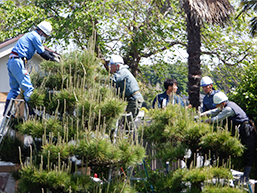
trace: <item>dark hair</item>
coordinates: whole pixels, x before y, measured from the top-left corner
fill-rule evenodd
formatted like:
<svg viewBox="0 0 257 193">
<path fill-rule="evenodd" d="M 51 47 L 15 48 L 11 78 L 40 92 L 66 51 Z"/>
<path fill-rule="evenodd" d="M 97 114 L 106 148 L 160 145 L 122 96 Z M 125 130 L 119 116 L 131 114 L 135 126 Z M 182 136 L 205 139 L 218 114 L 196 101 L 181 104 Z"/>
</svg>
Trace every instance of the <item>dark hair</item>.
<svg viewBox="0 0 257 193">
<path fill-rule="evenodd" d="M 177 81 L 174 79 L 166 79 L 164 82 L 164 87 L 167 91 L 168 87 L 169 86 L 173 86 L 174 83 L 177 84 Z"/>
</svg>

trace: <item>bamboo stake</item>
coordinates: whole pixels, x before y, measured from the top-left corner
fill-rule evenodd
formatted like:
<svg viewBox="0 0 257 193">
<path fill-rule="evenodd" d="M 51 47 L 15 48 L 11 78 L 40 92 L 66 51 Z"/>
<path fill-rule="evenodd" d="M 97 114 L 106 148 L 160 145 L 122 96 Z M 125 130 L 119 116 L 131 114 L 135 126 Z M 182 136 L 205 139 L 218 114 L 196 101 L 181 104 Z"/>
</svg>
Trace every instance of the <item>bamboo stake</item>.
<svg viewBox="0 0 257 193">
<path fill-rule="evenodd" d="M 23 163 L 21 157 L 21 147 L 20 146 L 18 147 L 19 153 L 19 160 L 21 165 L 21 169 L 23 169 Z"/>
<path fill-rule="evenodd" d="M 48 150 L 47 164 L 48 171 L 50 171 L 50 167 L 49 169 L 50 165 L 50 150 Z"/>
</svg>

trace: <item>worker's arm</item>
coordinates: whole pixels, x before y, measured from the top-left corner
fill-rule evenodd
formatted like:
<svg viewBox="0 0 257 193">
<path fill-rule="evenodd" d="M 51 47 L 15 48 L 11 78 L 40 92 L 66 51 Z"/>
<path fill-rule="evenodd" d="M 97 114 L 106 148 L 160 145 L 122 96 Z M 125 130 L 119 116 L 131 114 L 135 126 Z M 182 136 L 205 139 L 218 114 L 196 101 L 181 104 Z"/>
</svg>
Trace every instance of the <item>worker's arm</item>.
<svg viewBox="0 0 257 193">
<path fill-rule="evenodd" d="M 116 83 L 116 78 L 115 74 L 111 76 L 110 79 L 113 83 Z"/>
<path fill-rule="evenodd" d="M 40 56 L 46 60 L 51 60 L 52 61 L 59 62 L 59 58 L 54 55 L 53 52 L 50 52 L 46 50 L 38 55 L 40 55 Z"/>
<path fill-rule="evenodd" d="M 59 62 L 60 58 L 59 57 L 61 56 L 56 55 L 52 52 L 50 52 L 44 48 L 43 44 L 42 43 L 39 35 L 35 35 L 32 41 L 32 43 L 36 50 L 39 55 L 46 60 L 49 60 Z"/>
<path fill-rule="evenodd" d="M 216 116 L 217 115 L 222 111 L 216 108 L 214 109 L 212 109 L 204 112 L 200 114 L 200 117 L 205 116 Z"/>
<path fill-rule="evenodd" d="M 122 73 L 119 71 L 115 73 L 112 78 L 114 82 L 118 83 L 116 82 L 122 82 L 124 80 L 125 76 L 124 72 Z"/>
<path fill-rule="evenodd" d="M 232 108 L 228 107 L 225 107 L 218 115 L 214 116 L 210 119 L 206 120 L 206 122 L 211 123 L 218 122 L 222 121 L 228 117 L 235 115 L 235 113 Z"/>
<path fill-rule="evenodd" d="M 216 116 L 217 115 L 222 111 L 217 108 L 214 109 L 212 109 L 204 112 L 199 115 L 195 116 L 194 119 L 196 120 L 203 116 Z M 208 119 L 209 121 L 211 120 L 209 119 Z M 207 120 L 206 122 L 208 122 Z"/>
<path fill-rule="evenodd" d="M 38 54 L 40 55 L 40 56 L 46 60 L 53 60 L 54 57 L 51 55 L 49 51 L 45 50 L 44 52 Z"/>
</svg>

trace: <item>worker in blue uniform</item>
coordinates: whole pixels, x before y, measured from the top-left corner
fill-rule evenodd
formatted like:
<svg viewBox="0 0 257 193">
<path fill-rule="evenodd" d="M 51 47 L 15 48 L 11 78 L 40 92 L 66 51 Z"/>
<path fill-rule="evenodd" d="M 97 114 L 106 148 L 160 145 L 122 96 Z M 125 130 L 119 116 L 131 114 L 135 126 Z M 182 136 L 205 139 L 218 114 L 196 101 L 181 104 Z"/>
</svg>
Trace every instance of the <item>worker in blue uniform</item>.
<svg viewBox="0 0 257 193">
<path fill-rule="evenodd" d="M 33 85 L 32 85 L 29 73 L 27 69 L 27 61 L 31 59 L 33 55 L 37 52 L 40 56 L 46 60 L 57 61 L 58 63 L 59 59 L 53 53 L 46 50 L 45 49 L 42 43 L 44 42 L 47 36 L 49 36 L 52 30 L 52 27 L 50 23 L 46 21 L 43 21 L 37 25 L 37 29 L 31 32 L 27 33 L 19 39 L 13 48 L 9 57 L 7 65 L 8 72 L 9 78 L 10 92 L 8 93 L 5 105 L 4 114 L 5 116 L 6 111 L 11 99 L 17 97 L 20 93 L 20 89 L 24 89 L 24 96 L 25 102 L 28 102 L 32 93 L 34 89 Z M 31 109 L 29 109 L 31 114 L 33 113 Z"/>
<path fill-rule="evenodd" d="M 201 80 L 200 85 L 205 93 L 206 94 L 204 98 L 203 99 L 202 112 L 209 111 L 207 110 L 213 109 L 216 107 L 214 106 L 213 105 L 213 98 L 214 94 L 215 94 L 220 91 L 214 89 L 213 86 L 213 82 L 211 78 L 207 76 L 203 76 Z"/>
</svg>

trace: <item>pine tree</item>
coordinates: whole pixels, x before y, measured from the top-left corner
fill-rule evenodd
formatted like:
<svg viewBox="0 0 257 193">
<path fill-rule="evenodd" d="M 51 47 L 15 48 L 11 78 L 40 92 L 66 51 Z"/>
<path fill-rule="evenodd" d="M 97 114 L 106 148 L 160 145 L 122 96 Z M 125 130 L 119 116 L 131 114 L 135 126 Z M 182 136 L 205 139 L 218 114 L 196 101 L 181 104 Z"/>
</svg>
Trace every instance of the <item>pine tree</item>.
<svg viewBox="0 0 257 193">
<path fill-rule="evenodd" d="M 34 142 L 29 149 L 29 155 L 25 162 L 21 159 L 21 169 L 19 172 L 19 186 L 20 192 L 31 192 L 35 193 L 40 192 L 98 192 L 115 190 L 119 192 L 134 192 L 133 188 L 125 181 L 126 177 L 120 168 L 127 168 L 141 162 L 145 155 L 145 150 L 141 143 L 139 143 L 135 133 L 118 132 L 117 136 L 114 136 L 114 130 L 117 119 L 124 113 L 127 102 L 116 95 L 116 91 L 112 86 L 110 79 L 110 74 L 101 66 L 101 62 L 92 51 L 92 47 L 88 47 L 88 49 L 83 51 L 76 51 L 64 55 L 61 63 L 55 63 L 50 61 L 46 61 L 41 64 L 41 71 L 36 73 L 32 77 L 32 81 L 35 87 L 36 87 L 31 97 L 30 106 L 34 108 L 36 115 L 32 116 L 15 126 L 18 132 L 32 136 Z M 91 179 L 96 173 L 103 183 L 96 183 Z M 24 156 L 22 151 L 20 149 L 20 155 Z"/>
<path fill-rule="evenodd" d="M 159 159 L 163 164 L 163 169 L 150 173 L 149 180 L 156 192 L 240 192 L 244 191 L 241 189 L 234 189 L 229 186 L 229 180 L 233 179 L 230 170 L 232 168 L 231 161 L 232 157 L 241 157 L 244 149 L 237 135 L 232 137 L 230 131 L 226 126 L 210 125 L 205 123 L 200 120 L 193 119 L 196 115 L 194 109 L 188 109 L 176 104 L 174 105 L 170 104 L 164 109 L 153 109 L 149 111 L 149 123 L 141 127 L 144 140 L 151 144 L 156 153 L 155 158 Z M 172 163 L 179 162 L 178 166 L 173 171 L 167 168 L 172 168 Z M 196 163 L 199 156 L 202 156 L 202 164 Z M 184 156 L 189 149 L 191 152 L 191 156 L 189 157 Z M 185 167 L 181 168 L 180 162 L 182 160 L 186 163 Z M 137 189 L 140 189 L 138 185 L 136 185 Z M 142 189 L 145 191 L 146 187 Z"/>
</svg>

